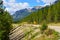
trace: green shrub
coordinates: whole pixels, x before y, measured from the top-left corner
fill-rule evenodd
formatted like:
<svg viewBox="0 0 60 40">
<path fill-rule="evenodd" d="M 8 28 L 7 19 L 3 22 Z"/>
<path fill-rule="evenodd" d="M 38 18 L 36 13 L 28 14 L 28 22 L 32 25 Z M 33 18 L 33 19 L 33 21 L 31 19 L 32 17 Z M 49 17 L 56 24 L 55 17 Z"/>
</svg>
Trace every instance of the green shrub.
<svg viewBox="0 0 60 40">
<path fill-rule="evenodd" d="M 45 31 L 48 27 L 45 21 L 44 21 L 40 29 L 42 33 L 43 31 L 44 33 L 44 29 Z"/>
</svg>

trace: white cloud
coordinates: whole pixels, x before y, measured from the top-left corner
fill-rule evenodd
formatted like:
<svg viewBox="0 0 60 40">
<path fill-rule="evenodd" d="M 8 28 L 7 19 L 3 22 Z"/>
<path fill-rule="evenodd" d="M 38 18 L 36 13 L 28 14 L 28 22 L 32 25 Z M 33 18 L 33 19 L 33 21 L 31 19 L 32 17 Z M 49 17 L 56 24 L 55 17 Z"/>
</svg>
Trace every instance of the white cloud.
<svg viewBox="0 0 60 40">
<path fill-rule="evenodd" d="M 48 3 L 52 3 L 56 1 L 57 0 L 42 0 L 43 2 Z"/>
<path fill-rule="evenodd" d="M 49 4 L 43 4 L 45 5 L 41 5 L 39 6 L 45 7 L 47 5 L 51 5 Z"/>
<path fill-rule="evenodd" d="M 10 3 L 14 3 L 16 1 L 14 0 L 9 0 Z"/>
<path fill-rule="evenodd" d="M 44 3 L 49 4 L 53 4 L 56 0 L 42 0 Z"/>
<path fill-rule="evenodd" d="M 39 3 L 41 1 L 43 1 L 45 4 L 46 5 L 54 4 L 53 3 L 57 0 L 35 0 Z"/>
<path fill-rule="evenodd" d="M 39 0 L 35 0 L 39 3 L 41 1 Z"/>
<path fill-rule="evenodd" d="M 6 5 L 6 10 L 10 12 L 12 14 L 16 11 L 22 9 L 30 7 L 28 6 L 30 5 L 26 2 L 22 3 L 17 3 L 16 0 L 12 0 L 6 1 L 8 0 L 3 0 L 4 2 L 5 7 Z"/>
</svg>

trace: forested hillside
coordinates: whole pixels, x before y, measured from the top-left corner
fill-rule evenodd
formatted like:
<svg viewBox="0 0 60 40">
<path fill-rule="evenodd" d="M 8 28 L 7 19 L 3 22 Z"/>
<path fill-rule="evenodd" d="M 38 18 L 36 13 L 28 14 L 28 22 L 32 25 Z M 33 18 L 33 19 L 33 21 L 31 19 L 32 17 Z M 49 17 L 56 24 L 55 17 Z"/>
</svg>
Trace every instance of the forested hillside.
<svg viewBox="0 0 60 40">
<path fill-rule="evenodd" d="M 57 1 L 53 4 L 50 4 L 50 6 L 47 6 L 35 12 L 31 12 L 33 13 L 21 20 L 20 19 L 20 24 L 22 22 L 35 23 L 39 24 L 43 22 L 44 20 L 48 22 L 46 23 L 56 22 L 54 23 L 60 22 L 60 1 L 59 0 Z"/>
</svg>

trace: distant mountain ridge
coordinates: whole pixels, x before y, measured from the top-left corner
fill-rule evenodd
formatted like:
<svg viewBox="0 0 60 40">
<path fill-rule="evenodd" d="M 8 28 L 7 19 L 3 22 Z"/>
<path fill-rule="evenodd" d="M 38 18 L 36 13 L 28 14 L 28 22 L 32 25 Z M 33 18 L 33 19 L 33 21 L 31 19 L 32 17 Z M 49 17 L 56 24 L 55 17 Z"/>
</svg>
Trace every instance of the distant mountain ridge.
<svg viewBox="0 0 60 40">
<path fill-rule="evenodd" d="M 12 16 L 13 16 L 13 20 L 16 21 L 18 21 L 31 14 L 31 12 L 38 11 L 36 10 L 43 8 L 40 6 L 36 6 L 32 8 L 27 8 L 20 10 L 16 11 Z"/>
</svg>

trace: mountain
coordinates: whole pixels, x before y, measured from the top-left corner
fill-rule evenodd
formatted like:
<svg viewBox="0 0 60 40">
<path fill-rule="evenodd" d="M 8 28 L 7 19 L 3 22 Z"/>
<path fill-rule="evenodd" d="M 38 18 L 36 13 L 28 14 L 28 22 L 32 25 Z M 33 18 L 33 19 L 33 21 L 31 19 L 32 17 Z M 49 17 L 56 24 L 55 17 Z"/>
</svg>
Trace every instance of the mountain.
<svg viewBox="0 0 60 40">
<path fill-rule="evenodd" d="M 45 20 L 48 24 L 49 23 L 56 22 L 54 23 L 60 22 L 60 1 L 58 1 L 53 4 L 49 6 L 46 6 L 42 8 L 39 10 L 35 11 L 36 9 L 36 8 L 39 9 L 38 7 L 35 8 L 33 8 L 31 9 L 35 12 L 33 12 L 29 15 L 27 16 L 23 19 L 19 21 L 19 23 L 23 22 L 34 23 L 40 24 L 41 23 Z"/>
<path fill-rule="evenodd" d="M 37 10 L 43 8 L 40 6 L 36 6 L 32 8 L 27 8 L 20 10 L 16 11 L 12 16 L 13 16 L 13 20 L 16 21 L 18 21 L 22 19 L 31 14 L 31 12 L 33 12 Z"/>
</svg>

